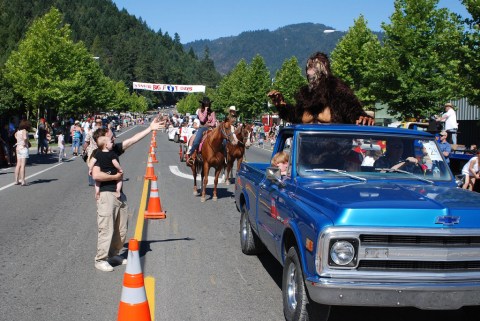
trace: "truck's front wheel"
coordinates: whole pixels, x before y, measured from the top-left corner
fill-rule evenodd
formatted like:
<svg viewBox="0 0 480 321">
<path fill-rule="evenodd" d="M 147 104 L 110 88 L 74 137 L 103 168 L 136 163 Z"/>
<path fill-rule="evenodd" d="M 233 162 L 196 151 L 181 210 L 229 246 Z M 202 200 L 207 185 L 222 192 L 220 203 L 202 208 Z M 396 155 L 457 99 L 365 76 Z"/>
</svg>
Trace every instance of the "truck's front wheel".
<svg viewBox="0 0 480 321">
<path fill-rule="evenodd" d="M 307 321 L 312 320 L 324 321 L 328 320 L 330 312 L 330 306 L 318 304 L 309 300 L 307 292 L 304 285 L 303 274 L 296 247 L 291 247 L 288 251 L 283 269 L 282 288 L 283 303 L 284 315 L 287 321 Z"/>
<path fill-rule="evenodd" d="M 263 245 L 258 237 L 253 230 L 250 224 L 248 217 L 248 211 L 246 207 L 246 204 L 242 204 L 241 209 L 240 232 L 240 236 L 241 248 L 243 253 L 249 255 L 261 253 L 263 249 Z"/>
</svg>

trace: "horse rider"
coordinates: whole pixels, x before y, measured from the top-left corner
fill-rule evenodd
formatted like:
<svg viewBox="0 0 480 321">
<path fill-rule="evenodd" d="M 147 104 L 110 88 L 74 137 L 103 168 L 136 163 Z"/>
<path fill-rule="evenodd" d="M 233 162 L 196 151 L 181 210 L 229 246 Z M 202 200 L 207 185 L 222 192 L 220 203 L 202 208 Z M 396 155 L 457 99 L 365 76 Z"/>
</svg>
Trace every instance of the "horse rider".
<svg viewBox="0 0 480 321">
<path fill-rule="evenodd" d="M 237 122 L 237 118 L 236 107 L 232 105 L 228 109 L 227 116 L 230 120 L 232 125 L 232 132 L 235 137 L 235 129 L 236 129 L 238 124 Z M 227 162 L 228 153 L 227 146 L 227 141 L 228 140 L 224 139 L 223 144 L 225 160 Z"/>
<path fill-rule="evenodd" d="M 231 123 L 235 128 L 237 124 L 237 118 L 236 107 L 234 106 L 230 106 L 228 112 L 228 116 L 229 116 L 231 120 Z"/>
<path fill-rule="evenodd" d="M 201 142 L 202 138 L 204 132 L 210 128 L 216 127 L 217 121 L 215 113 L 211 108 L 212 101 L 206 96 L 200 101 L 201 106 L 197 109 L 196 114 L 200 122 L 200 125 L 196 133 L 192 148 L 190 152 L 193 151 L 193 155 L 187 154 L 187 162 L 186 160 L 187 165 L 191 166 L 193 165 L 197 155 L 197 150 Z"/>
</svg>

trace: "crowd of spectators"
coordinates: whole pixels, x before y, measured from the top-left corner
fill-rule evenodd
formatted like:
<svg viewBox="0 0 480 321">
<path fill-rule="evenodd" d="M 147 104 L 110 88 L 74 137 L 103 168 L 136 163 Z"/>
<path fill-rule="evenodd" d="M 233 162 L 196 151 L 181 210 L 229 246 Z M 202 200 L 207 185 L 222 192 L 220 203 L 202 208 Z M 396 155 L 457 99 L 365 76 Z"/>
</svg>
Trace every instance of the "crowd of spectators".
<svg viewBox="0 0 480 321">
<path fill-rule="evenodd" d="M 103 114 L 99 115 L 80 115 L 73 117 L 62 117 L 58 116 L 51 120 L 41 118 L 34 122 L 32 127 L 27 133 L 29 139 L 39 155 L 57 154 L 63 147 L 62 154 L 62 158 L 65 158 L 68 151 L 67 147 L 71 147 L 70 154 L 74 156 L 81 154 L 81 146 L 84 145 L 87 135 L 94 125 L 95 120 L 101 120 L 102 126 L 111 128 L 113 132 L 119 131 L 123 128 L 140 123 L 144 123 L 145 119 L 140 117 L 134 118 L 128 115 L 117 115 L 113 116 Z M 22 120 L 26 120 L 25 117 L 11 117 L 7 120 L 2 121 L 0 140 L 0 166 L 14 166 L 16 163 L 16 151 L 15 147 L 16 141 L 15 135 Z M 57 145 L 59 136 L 61 137 L 60 146 Z M 55 148 L 51 148 L 53 144 Z"/>
</svg>

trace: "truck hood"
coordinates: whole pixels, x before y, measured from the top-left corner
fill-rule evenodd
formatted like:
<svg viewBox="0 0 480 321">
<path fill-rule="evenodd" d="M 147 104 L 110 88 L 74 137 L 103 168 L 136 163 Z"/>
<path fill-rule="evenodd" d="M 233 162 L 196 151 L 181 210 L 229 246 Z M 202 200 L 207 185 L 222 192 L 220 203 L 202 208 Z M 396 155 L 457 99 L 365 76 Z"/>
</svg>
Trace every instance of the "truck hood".
<svg viewBox="0 0 480 321">
<path fill-rule="evenodd" d="M 386 184 L 378 183 L 338 183 L 315 182 L 299 185 L 296 195 L 303 195 L 299 198 L 330 218 L 334 225 L 394 226 L 454 228 L 480 228 L 480 194 L 456 188 L 430 185 L 414 185 L 390 183 Z"/>
</svg>

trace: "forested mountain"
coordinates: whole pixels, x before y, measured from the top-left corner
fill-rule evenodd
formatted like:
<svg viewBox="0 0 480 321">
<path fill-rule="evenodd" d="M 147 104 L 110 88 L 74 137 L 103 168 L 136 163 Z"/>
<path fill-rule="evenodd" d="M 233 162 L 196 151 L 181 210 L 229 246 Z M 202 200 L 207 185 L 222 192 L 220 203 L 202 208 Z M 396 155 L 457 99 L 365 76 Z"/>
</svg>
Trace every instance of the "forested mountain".
<svg viewBox="0 0 480 321">
<path fill-rule="evenodd" d="M 216 72 L 212 59 L 205 57 L 199 60 L 192 52 L 186 53 L 177 34 L 172 38 L 168 33 L 156 32 L 150 29 L 146 23 L 124 10 L 119 11 L 115 4 L 110 0 L 0 0 L 0 69 L 4 64 L 11 52 L 15 48 L 34 19 L 44 15 L 53 5 L 64 15 L 64 21 L 70 25 L 74 40 L 83 42 L 94 57 L 99 57 L 98 61 L 107 76 L 115 80 L 122 80 L 130 89 L 133 81 L 162 83 L 203 84 L 213 88 L 220 79 L 220 75 Z M 171 102 L 171 96 L 166 93 L 146 93 L 152 100 L 167 103 Z"/>
<path fill-rule="evenodd" d="M 345 32 L 323 32 L 334 28 L 322 24 L 306 23 L 290 25 L 271 31 L 267 30 L 247 31 L 236 36 L 219 38 L 214 40 L 199 40 L 182 45 L 177 34 L 172 36 L 151 30 L 144 21 L 130 14 L 125 10 L 119 10 L 111 0 L 0 0 L 0 69 L 34 19 L 45 14 L 53 6 L 60 10 L 64 17 L 64 21 L 69 24 L 75 41 L 82 41 L 94 56 L 99 58 L 99 62 L 106 75 L 115 80 L 123 80 L 128 87 L 134 81 L 146 82 L 204 84 L 211 88 L 218 84 L 221 74 L 226 74 L 235 67 L 242 58 L 249 62 L 258 54 L 263 57 L 272 77 L 286 59 L 296 56 L 300 65 L 304 64 L 308 56 L 316 51 L 331 52 Z M 147 94 L 153 101 L 169 102 L 169 95 L 162 93 L 151 94 Z"/>
<path fill-rule="evenodd" d="M 210 56 L 213 60 L 218 71 L 223 74 L 227 73 L 243 58 L 249 63 L 256 54 L 258 54 L 263 57 L 273 77 L 285 60 L 290 58 L 296 56 L 303 69 L 303 65 L 311 54 L 317 51 L 321 51 L 329 54 L 335 47 L 340 38 L 344 36 L 346 32 L 333 31 L 333 28 L 322 24 L 306 23 L 300 23 L 286 26 L 272 31 L 266 30 L 248 31 L 232 37 L 224 37 L 214 40 L 200 40 L 188 43 L 184 45 L 186 50 L 193 49 L 196 55 L 202 56 L 206 47 L 208 47 Z"/>
</svg>

